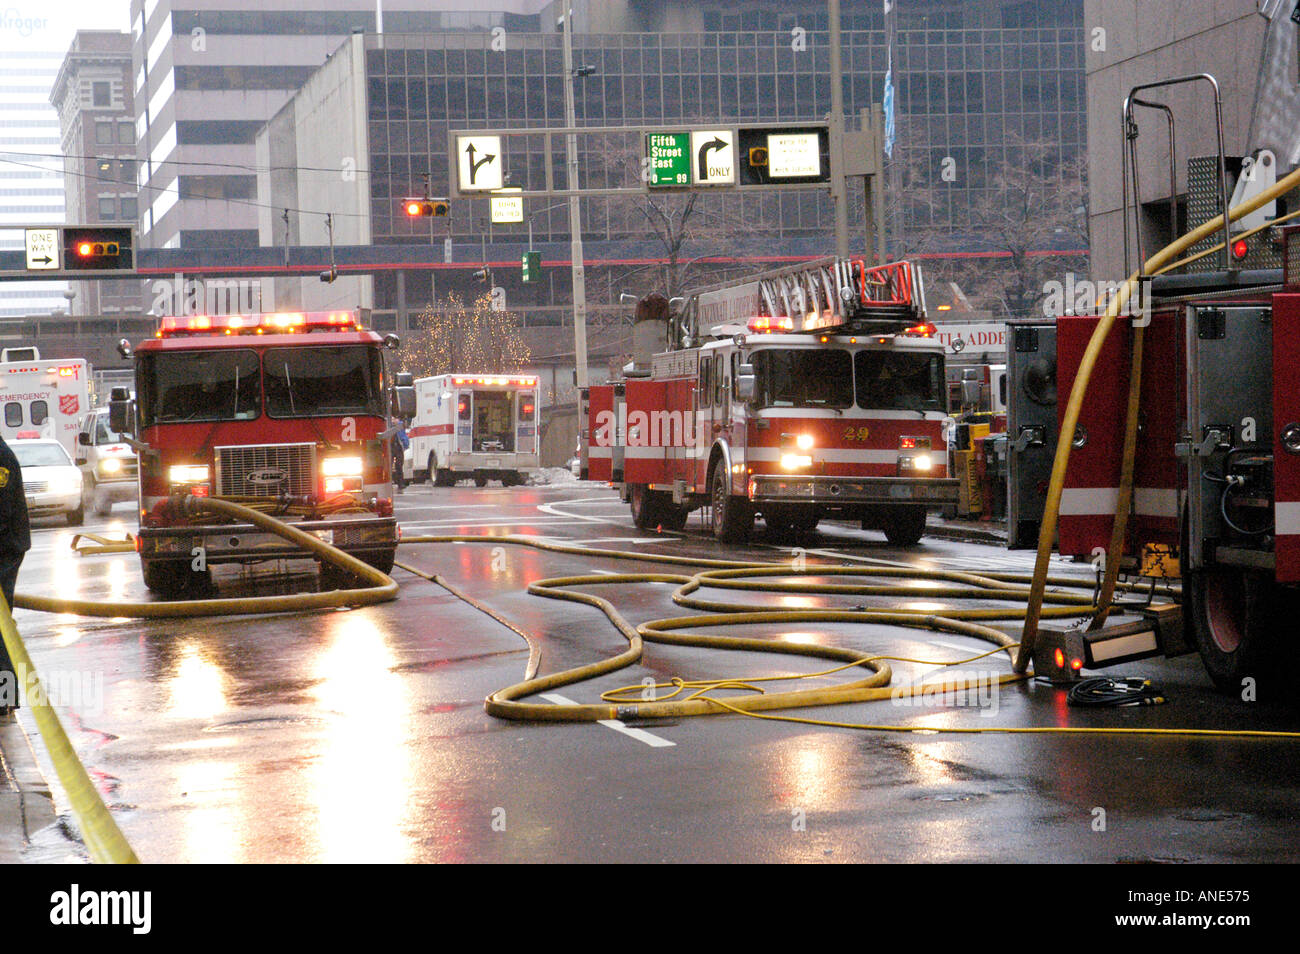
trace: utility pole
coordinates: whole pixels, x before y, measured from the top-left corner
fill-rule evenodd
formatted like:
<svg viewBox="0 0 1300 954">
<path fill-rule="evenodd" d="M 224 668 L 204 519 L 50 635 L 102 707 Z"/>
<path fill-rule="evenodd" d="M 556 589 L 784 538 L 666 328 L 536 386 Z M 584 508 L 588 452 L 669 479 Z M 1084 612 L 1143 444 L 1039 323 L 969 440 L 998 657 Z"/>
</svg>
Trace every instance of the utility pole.
<svg viewBox="0 0 1300 954">
<path fill-rule="evenodd" d="M 566 137 L 566 150 L 568 187 L 572 192 L 569 198 L 575 351 L 575 384 L 580 389 L 588 386 L 587 360 L 585 275 L 581 225 L 580 197 L 575 193 L 578 188 L 578 168 L 576 135 L 570 132 Z M 566 4 L 563 22 L 563 54 L 565 77 L 565 95 L 566 125 L 571 129 L 576 126 L 576 116 L 571 22 L 573 9 Z"/>
<path fill-rule="evenodd" d="M 847 258 L 849 254 L 849 243 L 846 178 L 844 172 L 844 132 L 842 50 L 840 4 L 839 0 L 828 0 L 831 88 L 831 108 L 829 121 L 830 171 L 830 186 L 834 205 L 835 245 L 836 255 L 841 258 Z"/>
</svg>

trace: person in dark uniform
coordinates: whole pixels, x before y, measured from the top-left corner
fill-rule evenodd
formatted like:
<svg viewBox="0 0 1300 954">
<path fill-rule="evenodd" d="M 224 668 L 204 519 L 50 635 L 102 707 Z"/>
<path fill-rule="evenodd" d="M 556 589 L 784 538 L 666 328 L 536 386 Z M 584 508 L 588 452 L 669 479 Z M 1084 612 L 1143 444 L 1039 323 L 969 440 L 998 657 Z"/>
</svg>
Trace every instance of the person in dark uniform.
<svg viewBox="0 0 1300 954">
<path fill-rule="evenodd" d="M 12 450 L 0 436 L 0 586 L 6 605 L 12 610 L 16 581 L 20 565 L 31 544 L 28 514 L 20 466 Z M 2 639 L 0 642 L 0 674 L 8 673 L 8 677 L 0 675 L 0 686 L 17 687 L 16 674 Z M 0 715 L 17 705 L 17 698 L 0 698 Z"/>
<path fill-rule="evenodd" d="M 392 463 L 393 473 L 392 480 L 398 492 L 402 491 L 407 483 L 404 477 L 404 458 L 406 449 L 409 448 L 409 438 L 406 432 L 404 420 L 397 418 L 393 418 L 392 423 L 397 429 L 391 440 Z"/>
</svg>

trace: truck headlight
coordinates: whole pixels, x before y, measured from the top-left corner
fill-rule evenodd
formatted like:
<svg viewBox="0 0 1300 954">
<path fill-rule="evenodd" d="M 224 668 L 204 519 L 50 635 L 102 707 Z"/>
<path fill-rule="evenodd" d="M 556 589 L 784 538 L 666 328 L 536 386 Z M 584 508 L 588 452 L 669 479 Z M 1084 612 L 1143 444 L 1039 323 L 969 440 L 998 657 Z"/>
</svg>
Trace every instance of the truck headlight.
<svg viewBox="0 0 1300 954">
<path fill-rule="evenodd" d="M 806 451 L 811 450 L 814 445 L 814 440 L 813 435 L 807 433 L 803 433 L 797 436 L 796 444 L 799 450 Z"/>
<path fill-rule="evenodd" d="M 358 457 L 335 457 L 324 459 L 321 463 L 322 474 L 326 477 L 362 476 L 362 459 Z"/>
<path fill-rule="evenodd" d="M 98 469 L 102 475 L 110 476 L 118 474 L 122 471 L 123 465 L 120 458 L 105 458 L 99 462 Z"/>
<path fill-rule="evenodd" d="M 176 484 L 206 483 L 209 479 L 209 469 L 207 465 L 172 465 L 168 472 L 170 483 Z"/>
<path fill-rule="evenodd" d="M 783 454 L 780 460 L 781 467 L 786 470 L 793 470 L 810 467 L 812 463 L 812 459 L 810 455 Z"/>
<path fill-rule="evenodd" d="M 922 454 L 913 458 L 912 463 L 913 470 L 927 471 L 931 469 L 932 465 L 932 460 L 930 456 L 926 454 Z"/>
</svg>

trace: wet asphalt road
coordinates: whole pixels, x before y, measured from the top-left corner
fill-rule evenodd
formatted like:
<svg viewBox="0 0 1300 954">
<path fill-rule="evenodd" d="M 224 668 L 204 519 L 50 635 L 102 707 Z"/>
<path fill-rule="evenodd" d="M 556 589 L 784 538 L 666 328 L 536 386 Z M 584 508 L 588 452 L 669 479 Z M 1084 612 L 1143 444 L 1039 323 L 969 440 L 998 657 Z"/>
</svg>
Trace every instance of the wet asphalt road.
<svg viewBox="0 0 1300 954">
<path fill-rule="evenodd" d="M 483 697 L 522 678 L 530 653 L 520 637 L 427 581 L 395 569 L 402 597 L 386 606 L 295 615 L 165 621 L 89 620 L 19 611 L 16 619 L 38 666 L 54 678 L 82 678 L 81 704 L 61 712 L 75 744 L 141 859 L 160 862 L 733 861 L 965 862 L 1294 861 L 1300 858 L 1300 742 L 1143 737 L 898 735 L 719 716 L 644 725 L 632 735 L 601 725 L 517 724 L 486 716 Z M 503 489 L 411 487 L 397 501 L 405 534 L 530 534 L 602 548 L 755 560 L 790 559 L 789 543 L 723 547 L 701 533 L 696 516 L 686 538 L 638 532 L 613 492 L 589 483 Z M 885 702 L 799 711 L 799 715 L 853 722 L 979 727 L 1052 725 L 1298 729 L 1300 709 L 1221 698 L 1192 656 L 1131 664 L 1114 672 L 1160 681 L 1171 701 L 1165 706 L 1098 713 L 1065 708 L 1063 691 L 1033 683 L 1004 687 L 982 706 L 901 707 Z M 445 577 L 534 635 L 545 673 L 615 654 L 626 644 L 597 610 L 527 595 L 527 583 L 547 576 L 657 570 L 649 564 L 477 545 L 407 546 L 398 558 Z M 73 531 L 54 521 L 38 524 L 18 590 L 130 601 L 148 598 L 133 554 L 79 558 L 67 548 Z M 908 552 L 842 524 L 825 524 L 817 536 L 798 541 L 813 562 L 1027 571 L 1033 555 L 932 538 Z M 588 703 L 605 689 L 657 679 L 810 671 L 816 664 L 651 645 L 643 665 L 558 693 Z M 801 626 L 752 631 L 924 658 L 957 658 L 988 647 L 963 637 L 862 625 Z M 312 563 L 217 569 L 222 596 L 315 590 Z M 668 583 L 601 588 L 633 622 L 677 614 Z M 33 862 L 82 858 L 79 846 L 50 830 L 28 851 Z M 133 510 L 124 503 L 84 529 L 132 529 Z M 895 681 L 910 681 L 934 669 L 896 663 Z"/>
</svg>

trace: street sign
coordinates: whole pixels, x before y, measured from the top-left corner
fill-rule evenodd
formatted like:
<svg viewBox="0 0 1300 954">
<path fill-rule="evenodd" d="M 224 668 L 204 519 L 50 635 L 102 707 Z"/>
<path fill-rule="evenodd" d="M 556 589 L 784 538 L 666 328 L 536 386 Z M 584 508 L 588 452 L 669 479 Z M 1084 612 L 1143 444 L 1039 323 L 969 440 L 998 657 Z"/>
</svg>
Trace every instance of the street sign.
<svg viewBox="0 0 1300 954">
<path fill-rule="evenodd" d="M 691 154 L 694 165 L 694 182 L 699 185 L 730 185 L 736 182 L 735 137 L 731 130 L 692 130 L 691 135 Z"/>
<path fill-rule="evenodd" d="M 463 192 L 496 190 L 502 187 L 504 177 L 501 136 L 457 136 L 458 182 L 459 190 Z"/>
<path fill-rule="evenodd" d="M 646 137 L 646 155 L 649 160 L 650 177 L 647 184 L 651 187 L 688 186 L 692 183 L 691 172 L 692 159 L 691 144 L 691 134 L 687 132 L 670 132 L 666 133 L 649 133 Z"/>
<path fill-rule="evenodd" d="M 828 127 L 819 123 L 786 127 L 758 126 L 737 128 L 735 148 L 738 184 L 742 186 L 758 185 L 786 188 L 830 182 L 830 140 Z"/>
<path fill-rule="evenodd" d="M 59 228 L 30 228 L 25 230 L 26 266 L 27 270 L 56 270 L 60 268 L 59 254 L 60 250 Z"/>
<path fill-rule="evenodd" d="M 814 132 L 782 133 L 770 133 L 767 138 L 768 158 L 768 174 L 773 178 L 790 178 L 822 175 L 819 136 Z"/>
<path fill-rule="evenodd" d="M 512 223 L 522 223 L 524 219 L 524 204 L 522 196 L 517 194 L 495 195 L 490 199 L 491 209 L 491 219 L 493 223 L 501 224 Z"/>
</svg>

